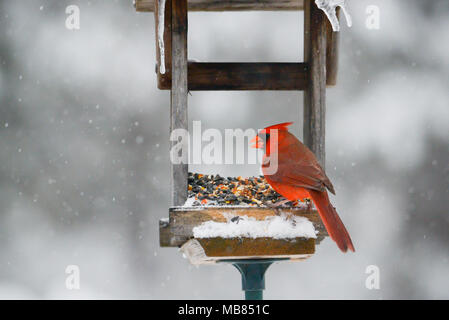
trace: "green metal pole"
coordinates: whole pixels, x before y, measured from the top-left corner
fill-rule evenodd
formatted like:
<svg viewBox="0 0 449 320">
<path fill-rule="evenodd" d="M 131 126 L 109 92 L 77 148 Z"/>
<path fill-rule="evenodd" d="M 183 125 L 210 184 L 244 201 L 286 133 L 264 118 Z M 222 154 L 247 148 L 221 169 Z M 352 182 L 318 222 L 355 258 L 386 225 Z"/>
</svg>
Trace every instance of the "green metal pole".
<svg viewBox="0 0 449 320">
<path fill-rule="evenodd" d="M 271 258 L 267 259 L 243 259 L 221 260 L 217 261 L 220 262 L 230 263 L 238 269 L 241 274 L 242 278 L 242 288 L 245 292 L 245 300 L 263 300 L 263 291 L 265 288 L 265 273 L 269 266 L 273 263 L 277 261 L 290 260 L 287 258 Z"/>
<path fill-rule="evenodd" d="M 245 292 L 245 300 L 263 300 L 263 290 L 258 290 L 252 291 L 248 290 L 246 291 Z"/>
<path fill-rule="evenodd" d="M 263 291 L 265 288 L 265 273 L 268 268 L 273 262 L 272 260 L 244 260 L 244 261 L 232 263 L 238 269 L 241 274 L 242 278 L 242 288 L 245 292 L 245 300 L 263 300 Z"/>
</svg>

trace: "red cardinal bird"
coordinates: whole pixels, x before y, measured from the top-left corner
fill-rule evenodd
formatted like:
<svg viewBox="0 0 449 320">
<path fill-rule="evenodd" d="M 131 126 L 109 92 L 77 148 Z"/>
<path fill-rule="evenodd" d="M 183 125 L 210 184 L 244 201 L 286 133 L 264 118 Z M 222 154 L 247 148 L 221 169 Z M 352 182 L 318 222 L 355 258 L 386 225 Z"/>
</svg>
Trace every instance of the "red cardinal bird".
<svg viewBox="0 0 449 320">
<path fill-rule="evenodd" d="M 292 134 L 288 130 L 288 126 L 292 124 L 291 122 L 270 126 L 260 131 L 258 135 L 250 142 L 256 144 L 252 148 L 263 148 L 265 143 L 265 154 L 263 159 L 262 170 L 266 179 L 273 189 L 290 201 L 303 200 L 306 198 L 311 198 L 315 205 L 330 237 L 334 240 L 343 253 L 348 250 L 355 251 L 350 236 L 335 209 L 330 202 L 327 191 L 328 190 L 335 195 L 334 187 L 318 162 L 313 152 L 302 143 Z M 270 159 L 276 159 L 277 156 L 277 171 L 270 168 Z"/>
</svg>

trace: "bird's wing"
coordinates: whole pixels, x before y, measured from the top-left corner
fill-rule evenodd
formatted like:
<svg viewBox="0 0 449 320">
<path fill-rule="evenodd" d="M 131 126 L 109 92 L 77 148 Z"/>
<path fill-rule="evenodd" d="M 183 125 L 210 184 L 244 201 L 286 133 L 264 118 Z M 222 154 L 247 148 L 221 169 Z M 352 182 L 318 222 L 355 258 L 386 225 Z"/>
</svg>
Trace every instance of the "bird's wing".
<svg viewBox="0 0 449 320">
<path fill-rule="evenodd" d="M 330 192 L 335 193 L 332 185 L 321 167 L 307 162 L 290 161 L 286 162 L 278 163 L 278 168 L 276 173 L 268 177 L 275 182 L 287 184 L 292 186 L 315 190 L 321 192 L 328 188 Z"/>
</svg>

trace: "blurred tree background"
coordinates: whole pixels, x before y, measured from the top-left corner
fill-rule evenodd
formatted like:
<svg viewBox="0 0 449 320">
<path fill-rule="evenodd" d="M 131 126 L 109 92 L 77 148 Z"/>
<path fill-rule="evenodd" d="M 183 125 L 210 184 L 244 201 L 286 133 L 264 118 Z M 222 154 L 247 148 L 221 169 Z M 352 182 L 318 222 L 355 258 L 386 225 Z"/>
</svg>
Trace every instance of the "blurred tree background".
<svg viewBox="0 0 449 320">
<path fill-rule="evenodd" d="M 241 298 L 239 274 L 230 266 L 192 268 L 175 249 L 160 249 L 158 243 L 158 220 L 168 214 L 168 127 L 169 93 L 156 90 L 154 18 L 152 14 L 136 13 L 130 1 L 0 0 L 0 298 L 194 298 Z M 316 255 L 305 262 L 277 264 L 268 270 L 266 297 L 274 299 L 345 298 L 371 299 L 388 298 L 448 298 L 449 274 L 448 253 L 449 227 L 449 58 L 449 2 L 442 0 L 426 1 L 412 0 L 347 0 L 355 23 L 351 29 L 343 26 L 338 84 L 327 94 L 327 172 L 336 187 L 338 196 L 333 200 L 352 235 L 357 253 L 342 255 L 331 240 L 326 240 L 318 248 Z M 302 12 L 243 12 L 237 13 L 190 13 L 189 18 L 189 56 L 203 61 L 302 61 Z M 204 128 L 259 128 L 278 122 L 295 121 L 294 132 L 302 136 L 302 92 L 193 92 L 189 100 L 189 120 L 201 120 Z M 254 175 L 259 173 L 255 166 L 192 166 L 192 170 L 230 175 Z M 66 265 L 79 265 L 81 273 L 81 289 L 70 291 L 65 288 Z M 80 31 L 65 28 L 66 6 L 78 4 L 81 14 Z M 367 290 L 365 268 L 372 264 L 380 266 L 381 290 Z M 380 30 L 370 30 L 365 27 L 367 5 L 377 5 L 380 9 Z"/>
</svg>

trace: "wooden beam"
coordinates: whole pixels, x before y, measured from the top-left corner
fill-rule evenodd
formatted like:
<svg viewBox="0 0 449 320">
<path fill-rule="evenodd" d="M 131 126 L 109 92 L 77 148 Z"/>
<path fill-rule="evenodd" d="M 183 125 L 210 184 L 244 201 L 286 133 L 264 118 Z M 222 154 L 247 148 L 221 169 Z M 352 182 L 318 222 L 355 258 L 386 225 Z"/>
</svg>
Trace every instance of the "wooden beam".
<svg viewBox="0 0 449 320">
<path fill-rule="evenodd" d="M 248 238 L 233 239 L 213 238 L 206 238 L 202 239 L 197 239 L 205 251 L 206 256 L 211 257 L 239 257 L 274 256 L 282 256 L 306 254 L 313 254 L 315 251 L 315 239 L 306 239 L 302 238 L 288 239 L 258 238 L 254 239 Z"/>
<path fill-rule="evenodd" d="M 188 0 L 188 11 L 246 11 L 252 10 L 273 11 L 286 10 L 290 11 L 295 10 L 303 10 L 303 6 L 304 0 Z M 138 12 L 153 12 L 155 7 L 155 3 L 158 0 L 135 0 L 135 7 Z"/>
<path fill-rule="evenodd" d="M 304 92 L 304 116 L 303 139 L 305 144 L 314 152 L 323 168 L 325 167 L 325 104 L 326 82 L 326 37 L 327 39 L 326 24 L 327 19 L 324 14 L 315 4 L 315 0 L 305 0 L 304 11 L 304 57 L 305 61 L 309 66 L 309 79 L 307 88 Z"/>
<path fill-rule="evenodd" d="M 340 32 L 334 32 L 330 23 L 327 18 L 326 21 L 327 44 L 326 49 L 326 84 L 329 86 L 335 86 L 337 81 L 338 67 L 339 38 Z M 337 17 L 339 20 L 340 13 L 340 9 L 338 6 L 337 11 Z"/>
<path fill-rule="evenodd" d="M 209 238 L 207 239 L 192 239 L 183 244 L 180 250 L 187 259 L 194 265 L 209 264 L 220 262 L 225 262 L 230 260 L 259 259 L 273 259 L 304 260 L 312 256 L 315 251 L 315 240 L 302 238 L 288 239 L 256 238 L 257 239 L 245 238 L 226 239 L 220 238 Z"/>
<path fill-rule="evenodd" d="M 163 247 L 175 247 L 180 246 L 193 237 L 193 228 L 207 221 L 226 222 L 225 215 L 229 214 L 237 216 L 247 216 L 259 220 L 263 220 L 268 217 L 277 215 L 281 212 L 292 215 L 305 217 L 310 220 L 318 232 L 316 240 L 318 244 L 327 234 L 326 230 L 316 210 L 311 210 L 299 207 L 297 208 L 288 208 L 276 209 L 264 207 L 228 207 L 195 207 L 191 208 L 181 207 L 172 207 L 169 211 L 169 220 L 160 220 L 160 245 Z"/>
<path fill-rule="evenodd" d="M 188 100 L 187 75 L 187 34 L 188 30 L 187 9 L 187 0 L 167 0 L 172 2 L 172 78 L 171 99 L 170 122 L 170 134 L 176 129 L 182 129 L 188 133 L 188 123 L 187 104 Z M 188 170 L 187 158 L 185 163 L 177 164 L 171 163 L 171 185 L 172 205 L 183 205 L 187 198 Z M 170 141 L 170 145 L 171 151 L 178 141 Z"/>
<path fill-rule="evenodd" d="M 302 90 L 306 87 L 307 79 L 307 68 L 306 64 L 300 63 L 189 63 L 189 69 L 188 84 L 189 90 Z"/>
<path fill-rule="evenodd" d="M 156 51 L 156 62 L 157 84 L 159 89 L 165 89 L 170 90 L 171 86 L 172 44 L 172 0 L 167 0 L 165 4 L 164 21 L 159 21 L 159 3 L 160 1 L 156 0 L 154 13 L 155 17 Z M 164 34 L 163 36 L 164 56 L 166 58 L 161 60 L 160 43 L 159 45 L 158 30 L 160 22 L 164 24 Z M 161 66 L 162 60 L 164 60 L 165 64 L 165 73 L 161 73 Z"/>
<path fill-rule="evenodd" d="M 304 63 L 203 63 L 189 62 L 188 67 L 188 89 L 192 91 L 198 90 L 304 90 L 307 86 L 308 76 L 307 65 Z M 168 81 L 159 82 L 159 89 L 172 89 Z"/>
</svg>

